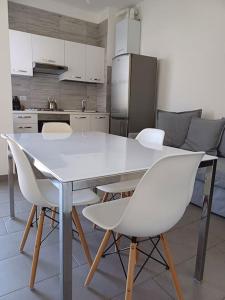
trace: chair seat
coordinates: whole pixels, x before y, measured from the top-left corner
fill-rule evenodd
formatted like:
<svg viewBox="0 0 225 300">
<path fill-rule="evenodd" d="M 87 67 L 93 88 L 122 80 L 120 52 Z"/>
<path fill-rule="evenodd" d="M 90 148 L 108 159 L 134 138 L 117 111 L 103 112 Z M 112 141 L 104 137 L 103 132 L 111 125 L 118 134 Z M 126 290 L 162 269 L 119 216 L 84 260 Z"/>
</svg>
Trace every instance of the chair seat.
<svg viewBox="0 0 225 300">
<path fill-rule="evenodd" d="M 47 179 L 38 179 L 37 182 L 41 192 L 45 198 L 45 203 L 46 201 L 47 206 L 54 207 L 59 207 L 59 191 L 56 186 L 55 186 Z M 88 189 L 84 189 L 82 190 L 74 191 L 73 194 L 73 206 L 78 206 L 95 204 L 99 202 L 101 200 L 100 199 L 97 194 L 95 194 L 92 190 Z"/>
<path fill-rule="evenodd" d="M 140 180 L 139 177 L 138 179 L 134 179 L 125 181 L 118 182 L 110 184 L 99 186 L 97 188 L 102 191 L 106 193 L 110 193 L 113 194 L 118 193 L 127 192 L 135 190 L 136 187 Z"/>
<path fill-rule="evenodd" d="M 123 198 L 116 200 L 108 202 L 98 204 L 94 205 L 84 208 L 82 212 L 85 217 L 93 223 L 102 228 L 106 230 L 111 230 L 116 227 L 116 226 L 119 222 L 129 202 L 130 198 L 131 197 L 126 197 L 128 198 Z"/>
</svg>

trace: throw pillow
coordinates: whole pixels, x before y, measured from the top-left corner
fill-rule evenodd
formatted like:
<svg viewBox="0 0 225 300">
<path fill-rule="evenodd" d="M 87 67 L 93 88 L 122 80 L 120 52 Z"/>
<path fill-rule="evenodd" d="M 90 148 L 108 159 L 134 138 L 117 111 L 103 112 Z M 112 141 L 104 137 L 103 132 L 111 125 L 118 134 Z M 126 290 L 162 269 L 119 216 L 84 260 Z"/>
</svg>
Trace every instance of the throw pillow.
<svg viewBox="0 0 225 300">
<path fill-rule="evenodd" d="M 202 111 L 201 109 L 198 110 L 182 112 L 170 112 L 159 110 L 157 112 L 157 125 L 156 127 L 165 131 L 164 145 L 175 147 L 180 147 L 184 144 L 190 124 L 192 118 L 195 117 L 201 117 Z"/>
<path fill-rule="evenodd" d="M 222 132 L 224 128 L 225 123 L 225 119 L 213 120 L 209 120 L 197 118 L 193 118 L 191 121 L 190 127 L 189 128 L 187 137 L 184 144 L 183 144 L 181 148 L 186 150 L 197 151 L 204 151 L 209 154 L 212 155 L 217 155 L 217 148 L 221 138 Z"/>
</svg>

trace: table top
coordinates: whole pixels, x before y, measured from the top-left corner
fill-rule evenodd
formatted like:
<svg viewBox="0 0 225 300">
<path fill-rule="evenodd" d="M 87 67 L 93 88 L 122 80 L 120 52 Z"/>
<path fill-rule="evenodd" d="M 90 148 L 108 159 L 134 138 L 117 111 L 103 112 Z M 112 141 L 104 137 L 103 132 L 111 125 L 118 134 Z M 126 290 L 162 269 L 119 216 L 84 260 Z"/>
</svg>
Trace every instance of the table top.
<svg viewBox="0 0 225 300">
<path fill-rule="evenodd" d="M 97 132 L 87 132 L 83 133 L 63 134 L 21 133 L 23 134 L 7 134 L 2 136 L 12 139 L 35 161 L 35 166 L 41 171 L 48 173 L 61 182 L 71 182 L 108 176 L 119 175 L 147 170 L 158 160 L 164 156 L 184 154 L 190 152 L 185 150 L 164 146 L 147 148 L 143 146 L 136 140 L 119 136 Z M 205 155 L 203 160 L 207 161 L 218 158 L 213 156 Z"/>
</svg>

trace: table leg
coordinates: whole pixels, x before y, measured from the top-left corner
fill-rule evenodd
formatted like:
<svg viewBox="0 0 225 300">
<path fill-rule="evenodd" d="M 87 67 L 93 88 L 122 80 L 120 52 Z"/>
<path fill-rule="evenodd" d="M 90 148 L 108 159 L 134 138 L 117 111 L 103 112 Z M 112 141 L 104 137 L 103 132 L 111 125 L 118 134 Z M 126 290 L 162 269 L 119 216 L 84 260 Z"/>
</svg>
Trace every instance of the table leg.
<svg viewBox="0 0 225 300">
<path fill-rule="evenodd" d="M 208 235 L 210 220 L 212 202 L 214 185 L 216 169 L 217 162 L 218 161 L 214 160 L 212 166 L 208 166 L 206 169 L 205 181 L 204 188 L 204 193 L 203 202 L 202 213 L 200 222 L 199 233 L 198 242 L 197 253 L 195 269 L 195 279 L 199 281 L 201 281 L 203 278 L 204 269 L 207 246 Z"/>
<path fill-rule="evenodd" d="M 9 191 L 10 209 L 10 216 L 12 219 L 15 218 L 15 214 L 14 199 L 14 182 L 13 165 L 13 158 L 11 153 L 9 149 L 8 150 L 8 185 Z"/>
<path fill-rule="evenodd" d="M 71 216 L 72 206 L 72 199 L 73 195 L 72 188 L 72 183 L 62 183 L 60 187 L 59 212 L 60 230 L 59 235 L 60 233 L 60 300 L 72 300 L 72 220 Z"/>
</svg>

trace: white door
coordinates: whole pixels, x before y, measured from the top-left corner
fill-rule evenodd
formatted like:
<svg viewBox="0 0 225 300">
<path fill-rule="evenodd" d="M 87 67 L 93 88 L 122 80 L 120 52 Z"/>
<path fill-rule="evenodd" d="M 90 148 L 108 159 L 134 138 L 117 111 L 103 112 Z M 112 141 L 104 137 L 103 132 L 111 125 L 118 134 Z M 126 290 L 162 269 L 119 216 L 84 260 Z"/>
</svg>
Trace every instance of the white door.
<svg viewBox="0 0 225 300">
<path fill-rule="evenodd" d="M 31 35 L 31 34 L 23 32 L 13 30 L 9 30 L 10 48 L 11 70 L 11 74 L 16 75 L 18 75 L 33 76 L 32 59 Z"/>
<path fill-rule="evenodd" d="M 72 128 L 74 132 L 85 132 L 90 130 L 90 116 L 85 114 L 78 114 L 76 115 L 70 115 L 70 125 Z"/>
<path fill-rule="evenodd" d="M 68 68 L 68 71 L 64 73 L 60 76 L 60 80 L 66 80 L 81 81 L 85 81 L 85 77 L 86 51 L 86 46 L 83 44 L 73 42 L 65 41 L 65 64 Z"/>
<path fill-rule="evenodd" d="M 88 45 L 86 47 L 86 80 L 87 82 L 104 83 L 104 68 L 105 54 L 105 50 L 104 48 Z"/>
<path fill-rule="evenodd" d="M 46 63 L 64 66 L 65 63 L 64 58 L 64 40 L 57 39 L 44 36 L 36 35 L 32 35 L 32 41 L 33 61 L 35 62 Z"/>
<path fill-rule="evenodd" d="M 109 131 L 109 116 L 107 115 L 92 115 L 90 125 L 91 131 L 98 131 L 108 133 Z"/>
</svg>

